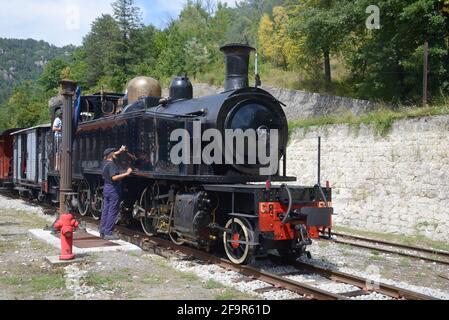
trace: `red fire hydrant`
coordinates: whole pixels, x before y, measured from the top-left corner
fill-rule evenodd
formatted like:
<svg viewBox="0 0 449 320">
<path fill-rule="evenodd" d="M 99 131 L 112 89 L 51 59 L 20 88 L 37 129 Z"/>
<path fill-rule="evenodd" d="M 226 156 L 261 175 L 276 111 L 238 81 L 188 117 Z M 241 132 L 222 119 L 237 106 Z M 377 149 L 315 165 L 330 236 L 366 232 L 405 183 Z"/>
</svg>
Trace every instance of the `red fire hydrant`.
<svg viewBox="0 0 449 320">
<path fill-rule="evenodd" d="M 61 230 L 60 234 L 61 244 L 61 253 L 59 257 L 60 260 L 71 260 L 75 258 L 75 256 L 72 251 L 73 241 L 73 234 L 76 228 L 78 227 L 79 223 L 73 218 L 72 214 L 66 213 L 68 214 L 61 214 L 59 219 L 54 225 L 55 230 Z"/>
</svg>

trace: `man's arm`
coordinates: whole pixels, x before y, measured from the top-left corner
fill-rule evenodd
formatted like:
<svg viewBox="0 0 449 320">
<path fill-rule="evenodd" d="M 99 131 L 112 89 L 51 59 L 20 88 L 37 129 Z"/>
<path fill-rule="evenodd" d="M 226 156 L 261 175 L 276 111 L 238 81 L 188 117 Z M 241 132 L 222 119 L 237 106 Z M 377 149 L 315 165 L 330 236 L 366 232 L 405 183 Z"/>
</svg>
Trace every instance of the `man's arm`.
<svg viewBox="0 0 449 320">
<path fill-rule="evenodd" d="M 55 131 L 62 131 L 61 121 L 58 121 L 58 119 L 55 119 L 54 124 L 53 122 L 52 130 Z"/>
<path fill-rule="evenodd" d="M 113 155 L 118 156 L 126 152 L 127 152 L 127 148 L 124 146 L 123 146 L 117 151 L 113 153 L 115 154 Z"/>
<path fill-rule="evenodd" d="M 128 168 L 127 172 L 126 172 L 122 174 L 116 175 L 112 177 L 112 181 L 117 182 L 115 181 L 120 181 L 127 177 L 132 173 L 132 169 L 130 168 Z"/>
</svg>

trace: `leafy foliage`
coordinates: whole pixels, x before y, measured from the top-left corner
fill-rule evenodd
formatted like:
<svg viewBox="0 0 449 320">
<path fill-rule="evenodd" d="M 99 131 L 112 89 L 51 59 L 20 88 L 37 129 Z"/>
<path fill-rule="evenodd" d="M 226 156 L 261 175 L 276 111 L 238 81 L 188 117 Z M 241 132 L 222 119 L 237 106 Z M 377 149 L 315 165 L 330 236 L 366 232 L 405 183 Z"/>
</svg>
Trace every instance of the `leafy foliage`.
<svg viewBox="0 0 449 320">
<path fill-rule="evenodd" d="M 51 45 L 43 41 L 38 41 L 30 39 L 25 40 L 13 39 L 6 39 L 0 38 L 0 106 L 10 96 L 13 91 L 13 87 L 26 80 L 34 81 L 39 77 L 47 63 L 53 59 L 60 56 L 67 57 L 74 49 L 71 45 L 63 48 L 59 48 Z"/>
<path fill-rule="evenodd" d="M 223 58 L 219 50 L 221 45 L 231 42 L 247 43 L 256 47 L 261 55 L 260 66 L 263 81 L 273 85 L 284 85 L 292 88 L 397 103 L 415 104 L 420 100 L 422 92 L 423 65 L 423 45 L 426 40 L 429 45 L 429 95 L 432 103 L 449 94 L 449 0 L 379 0 L 376 4 L 380 10 L 380 29 L 369 30 L 365 23 L 369 15 L 366 10 L 373 2 L 368 0 L 240 0 L 234 9 L 213 0 L 187 0 L 178 18 L 171 20 L 163 30 L 143 25 L 141 13 L 134 0 L 117 0 L 112 3 L 113 15 L 101 15 L 92 24 L 90 33 L 85 36 L 82 47 L 60 49 L 32 40 L 0 40 L 0 81 L 0 101 L 10 95 L 12 86 L 17 86 L 11 97 L 1 109 L 0 128 L 44 121 L 47 98 L 57 90 L 59 80 L 66 76 L 81 83 L 84 92 L 98 92 L 100 88 L 122 92 L 130 79 L 138 75 L 148 75 L 158 79 L 166 86 L 174 75 L 186 73 L 194 80 L 220 85 L 223 81 Z M 23 80 L 37 80 L 34 84 Z"/>
</svg>

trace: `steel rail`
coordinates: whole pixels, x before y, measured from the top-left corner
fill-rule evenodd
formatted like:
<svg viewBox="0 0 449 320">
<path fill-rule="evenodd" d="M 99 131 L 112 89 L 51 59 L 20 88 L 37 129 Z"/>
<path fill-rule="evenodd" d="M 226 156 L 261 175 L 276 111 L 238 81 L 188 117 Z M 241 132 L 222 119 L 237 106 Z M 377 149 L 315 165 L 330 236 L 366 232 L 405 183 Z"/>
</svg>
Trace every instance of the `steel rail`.
<svg viewBox="0 0 449 320">
<path fill-rule="evenodd" d="M 333 232 L 332 230 L 332 235 L 335 235 L 340 237 L 349 238 L 362 241 L 375 243 L 406 249 L 408 250 L 419 251 L 426 253 L 444 256 L 449 258 L 449 252 L 440 250 L 414 246 L 393 242 L 371 238 L 367 238 L 359 236 L 343 233 Z"/>
<path fill-rule="evenodd" d="M 266 272 L 254 267 L 245 265 L 236 265 L 227 260 L 190 247 L 176 245 L 170 241 L 161 238 L 151 237 L 150 241 L 155 242 L 159 247 L 167 248 L 189 255 L 206 262 L 216 264 L 221 266 L 228 270 L 235 271 L 248 277 L 261 280 L 270 284 L 277 288 L 281 287 L 303 295 L 308 299 L 333 300 L 347 300 L 348 298 L 342 294 L 336 294 L 302 283 L 297 282 L 271 273 Z M 374 291 L 396 299 L 419 300 L 439 300 L 432 297 L 383 283 L 376 283 L 371 291 L 367 286 L 367 279 L 357 276 L 337 271 L 290 259 L 285 259 L 273 256 L 269 257 L 283 263 L 291 265 L 296 268 L 319 274 L 335 282 L 340 282 L 353 285 L 360 288 L 366 292 Z M 136 236 L 136 231 L 132 231 L 124 227 L 119 227 L 119 232 Z M 141 232 L 137 232 L 141 236 L 150 238 Z"/>
<path fill-rule="evenodd" d="M 246 265 L 237 265 L 228 260 L 188 246 L 174 244 L 172 241 L 157 237 L 151 237 L 140 231 L 130 229 L 124 226 L 115 226 L 115 232 L 119 238 L 135 245 L 145 251 L 149 251 L 166 258 L 182 255 L 193 257 L 202 261 L 220 266 L 227 270 L 234 271 L 251 279 L 257 279 L 272 285 L 274 290 L 279 288 L 286 289 L 301 295 L 303 299 L 310 300 L 347 300 L 348 298 L 342 295 L 333 293 L 285 278 L 275 274 L 269 273 L 254 267 Z M 77 215 L 77 219 L 98 227 L 99 222 L 91 217 Z"/>
<path fill-rule="evenodd" d="M 365 249 L 374 250 L 386 253 L 398 255 L 426 261 L 431 262 L 439 263 L 440 264 L 449 265 L 449 261 L 445 260 L 437 259 L 420 255 L 415 255 L 410 253 L 398 251 L 377 246 L 336 239 L 330 238 L 332 239 L 324 238 L 336 243 L 341 244 L 357 247 Z M 417 247 L 410 246 L 383 241 L 378 241 L 374 239 L 367 239 L 360 237 L 355 236 L 332 233 L 333 235 L 337 235 L 344 238 L 344 237 L 353 239 L 358 241 L 362 241 L 370 243 L 400 248 L 407 250 L 419 252 L 424 253 L 433 254 L 441 256 L 445 256 L 449 257 L 449 253 L 442 251 Z"/>
<path fill-rule="evenodd" d="M 336 294 L 302 283 L 297 282 L 259 269 L 251 266 L 243 265 L 237 265 L 226 259 L 215 256 L 203 251 L 187 246 L 179 246 L 168 240 L 155 237 L 150 237 L 141 232 L 125 228 L 120 226 L 115 228 L 120 237 L 127 241 L 137 245 L 145 250 L 145 247 L 154 247 L 150 250 L 154 251 L 158 247 L 163 250 L 170 250 L 190 256 L 208 263 L 212 263 L 220 266 L 228 270 L 234 271 L 252 279 L 257 279 L 272 285 L 274 290 L 276 288 L 281 288 L 289 290 L 299 294 L 303 296 L 307 299 L 328 300 L 347 300 L 348 298 L 342 295 Z"/>
<path fill-rule="evenodd" d="M 348 284 L 353 285 L 367 292 L 377 292 L 396 299 L 419 300 L 439 300 L 433 297 L 394 286 L 379 282 L 369 286 L 368 283 L 373 281 L 362 277 L 361 277 L 322 267 L 308 263 L 291 259 L 282 258 L 277 256 L 270 256 L 270 259 L 279 263 L 291 265 L 298 269 L 319 274 L 320 275 L 331 280 Z"/>
</svg>

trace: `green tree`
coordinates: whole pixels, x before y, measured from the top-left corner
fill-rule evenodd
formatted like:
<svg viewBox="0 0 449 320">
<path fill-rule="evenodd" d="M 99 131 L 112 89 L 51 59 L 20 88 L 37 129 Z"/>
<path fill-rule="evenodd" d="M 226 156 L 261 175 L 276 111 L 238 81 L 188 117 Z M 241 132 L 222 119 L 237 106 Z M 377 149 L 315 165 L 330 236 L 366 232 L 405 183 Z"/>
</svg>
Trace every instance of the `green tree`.
<svg viewBox="0 0 449 320">
<path fill-rule="evenodd" d="M 185 56 L 184 51 L 185 39 L 177 24 L 173 21 L 157 38 L 156 42 L 159 47 L 164 49 L 160 53 L 155 71 L 156 78 L 162 79 L 186 72 L 185 64 Z"/>
<path fill-rule="evenodd" d="M 142 28 L 136 34 L 136 42 L 134 50 L 135 50 L 137 58 L 136 57 L 136 62 L 132 67 L 131 74 L 134 76 L 140 75 L 144 75 L 155 76 L 154 74 L 157 62 L 158 57 L 160 53 L 164 48 L 162 45 L 158 44 L 159 35 L 161 32 L 153 26 L 149 25 Z"/>
<path fill-rule="evenodd" d="M 15 88 L 13 93 L 5 105 L 0 108 L 0 130 L 4 130 L 8 128 L 23 127 L 29 127 L 44 123 L 49 122 L 49 114 L 47 102 L 50 96 L 55 93 L 54 91 L 50 93 L 45 93 L 38 88 L 30 81 L 24 81 L 23 83 Z"/>
<path fill-rule="evenodd" d="M 38 84 L 46 91 L 49 91 L 59 87 L 59 82 L 63 78 L 62 74 L 63 70 L 69 66 L 68 62 L 60 58 L 56 58 L 49 62 L 46 66 L 42 74 L 38 80 Z"/>
<path fill-rule="evenodd" d="M 268 14 L 264 14 L 259 25 L 259 47 L 262 55 L 269 59 L 275 66 L 280 67 L 287 71 L 289 66 L 294 65 L 300 54 L 300 44 L 301 42 L 296 39 L 292 39 L 288 32 L 289 18 L 284 7 L 278 6 L 273 8 L 273 20 L 271 20 Z"/>
<path fill-rule="evenodd" d="M 331 55 L 338 53 L 346 38 L 348 32 L 345 24 L 347 20 L 346 15 L 345 8 L 350 2 L 342 0 L 304 0 L 298 5 L 294 6 L 290 13 L 294 17 L 291 20 L 290 30 L 295 37 L 299 39 L 303 39 L 302 49 L 307 52 L 307 56 L 314 57 L 318 56 L 322 57 L 324 73 L 324 79 L 327 86 L 331 83 L 332 79 L 331 66 Z"/>
<path fill-rule="evenodd" d="M 102 77 L 108 76 L 112 76 L 114 67 L 114 60 L 116 55 L 115 48 L 120 39 L 120 31 L 117 23 L 111 15 L 102 15 L 93 22 L 90 33 L 84 38 L 83 45 L 85 53 L 85 61 L 87 65 L 87 82 L 88 86 L 95 86 Z"/>
<path fill-rule="evenodd" d="M 121 74 L 127 76 L 130 72 L 131 66 L 134 64 L 137 57 L 134 50 L 136 42 L 139 39 L 138 34 L 138 30 L 143 27 L 140 7 L 135 6 L 135 0 L 116 0 L 112 3 L 113 15 L 120 31 L 120 40 L 116 42 L 115 48 L 117 53 L 114 57 L 114 62 L 118 65 L 119 69 L 116 73 L 116 75 Z"/>
<path fill-rule="evenodd" d="M 431 98 L 449 92 L 449 16 L 444 11 L 441 2 L 433 0 L 398 1 L 390 0 L 379 1 L 381 29 L 377 30 L 368 30 L 365 26 L 365 9 L 370 4 L 370 0 L 362 0 L 349 7 L 347 11 L 353 19 L 348 25 L 352 27 L 354 31 L 348 41 L 346 52 L 351 73 L 351 83 L 355 89 L 358 96 L 363 98 L 412 103 L 419 101 L 422 95 L 423 61 L 423 44 L 427 40 L 429 44 L 429 92 Z"/>
<path fill-rule="evenodd" d="M 88 80 L 87 82 L 89 66 L 87 62 L 87 55 L 86 51 L 82 48 L 78 48 L 71 54 L 69 62 L 70 74 L 70 78 L 77 82 L 80 86 L 87 89 L 88 87 Z"/>
</svg>

